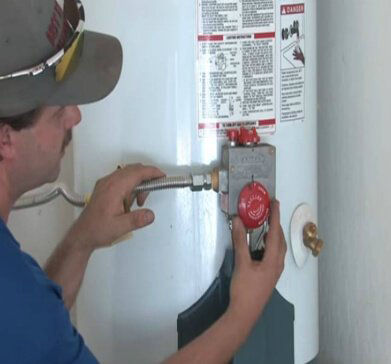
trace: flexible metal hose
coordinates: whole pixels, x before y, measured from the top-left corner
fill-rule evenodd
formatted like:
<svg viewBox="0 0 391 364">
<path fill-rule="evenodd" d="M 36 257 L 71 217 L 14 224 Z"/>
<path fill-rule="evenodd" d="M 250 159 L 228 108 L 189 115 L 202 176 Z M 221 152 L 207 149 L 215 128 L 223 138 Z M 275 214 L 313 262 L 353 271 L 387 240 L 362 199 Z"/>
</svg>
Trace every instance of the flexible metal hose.
<svg viewBox="0 0 391 364">
<path fill-rule="evenodd" d="M 88 203 L 89 197 L 72 192 L 70 190 L 65 184 L 56 184 L 52 189 L 47 192 L 42 193 L 38 193 L 34 195 L 27 195 L 19 199 L 12 209 L 16 210 L 39 206 L 50 202 L 61 195 L 71 204 L 77 207 L 83 207 Z M 192 175 L 187 176 L 167 177 L 145 182 L 135 188 L 136 193 L 180 188 L 191 187 L 193 183 Z"/>
<path fill-rule="evenodd" d="M 191 175 L 187 176 L 166 177 L 153 180 L 145 182 L 140 185 L 136 187 L 135 192 L 147 192 L 161 190 L 181 188 L 190 187 L 193 185 L 193 179 Z"/>
</svg>

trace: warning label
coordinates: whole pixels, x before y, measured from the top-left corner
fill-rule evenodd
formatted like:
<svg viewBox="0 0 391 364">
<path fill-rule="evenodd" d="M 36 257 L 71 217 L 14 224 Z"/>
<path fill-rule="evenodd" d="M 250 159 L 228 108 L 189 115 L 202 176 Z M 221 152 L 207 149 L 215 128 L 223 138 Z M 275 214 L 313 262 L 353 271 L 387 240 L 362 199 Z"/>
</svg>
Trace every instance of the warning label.
<svg viewBox="0 0 391 364">
<path fill-rule="evenodd" d="M 271 133 L 275 131 L 276 118 L 275 105 L 275 31 L 275 0 L 198 0 L 198 29 L 197 66 L 198 128 L 200 137 L 211 135 L 225 136 L 226 129 L 241 126 L 256 127 L 261 132 Z"/>
<path fill-rule="evenodd" d="M 305 4 L 301 3 L 299 4 L 281 5 L 281 33 L 282 37 L 281 44 L 281 122 L 300 120 L 304 120 L 305 116 Z"/>
</svg>

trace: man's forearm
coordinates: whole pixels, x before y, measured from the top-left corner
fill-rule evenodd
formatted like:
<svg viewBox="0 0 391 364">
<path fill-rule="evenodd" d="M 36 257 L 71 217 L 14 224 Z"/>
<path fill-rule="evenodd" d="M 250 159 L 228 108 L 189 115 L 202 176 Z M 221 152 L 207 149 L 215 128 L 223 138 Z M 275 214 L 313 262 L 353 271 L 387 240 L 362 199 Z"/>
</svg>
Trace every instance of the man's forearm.
<svg viewBox="0 0 391 364">
<path fill-rule="evenodd" d="M 65 305 L 69 309 L 73 306 L 80 288 L 92 250 L 85 248 L 83 242 L 79 241 L 76 234 L 72 234 L 72 230 L 57 247 L 49 259 L 46 265 L 45 270 L 50 279 L 51 279 L 63 288 L 63 297 Z"/>
<path fill-rule="evenodd" d="M 200 363 L 207 364 L 221 364 L 229 362 L 236 352 L 244 342 L 250 333 L 253 323 L 249 320 L 243 320 L 243 315 L 238 316 L 232 311 L 228 309 L 226 313 L 213 325 L 207 331 L 164 362 L 164 364 L 178 364 L 182 363 L 191 364 L 196 364 Z"/>
</svg>

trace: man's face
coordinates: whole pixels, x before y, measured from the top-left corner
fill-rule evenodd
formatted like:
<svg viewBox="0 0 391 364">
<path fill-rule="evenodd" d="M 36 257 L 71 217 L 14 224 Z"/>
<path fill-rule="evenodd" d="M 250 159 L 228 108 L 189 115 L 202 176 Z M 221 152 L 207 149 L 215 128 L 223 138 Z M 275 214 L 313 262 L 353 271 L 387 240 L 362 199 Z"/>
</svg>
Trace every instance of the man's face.
<svg viewBox="0 0 391 364">
<path fill-rule="evenodd" d="M 44 183 L 53 182 L 57 179 L 60 171 L 61 160 L 64 155 L 66 147 L 70 142 L 72 138 L 72 128 L 80 122 L 81 118 L 80 109 L 76 106 L 68 106 L 64 107 L 54 106 L 43 107 L 40 111 L 35 124 L 30 128 L 24 129 L 18 133 L 16 140 L 16 171 L 18 179 L 24 179 L 24 184 L 23 189 L 30 189 L 38 187 Z"/>
</svg>

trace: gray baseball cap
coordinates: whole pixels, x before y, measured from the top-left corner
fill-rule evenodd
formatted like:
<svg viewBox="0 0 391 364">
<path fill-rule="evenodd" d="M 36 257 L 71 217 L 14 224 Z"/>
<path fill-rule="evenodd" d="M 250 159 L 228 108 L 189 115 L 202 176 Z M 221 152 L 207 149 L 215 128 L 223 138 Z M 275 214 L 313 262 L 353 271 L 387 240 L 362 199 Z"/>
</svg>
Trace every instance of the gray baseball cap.
<svg viewBox="0 0 391 364">
<path fill-rule="evenodd" d="M 81 31 L 84 20 L 84 11 L 79 0 L 1 0 L 0 7 L 0 117 L 10 117 L 24 113 L 44 105 L 79 105 L 97 101 L 107 96 L 114 88 L 118 81 L 122 66 L 122 49 L 119 40 L 109 35 L 88 31 Z M 58 78 L 58 68 L 65 62 L 66 74 Z"/>
</svg>

